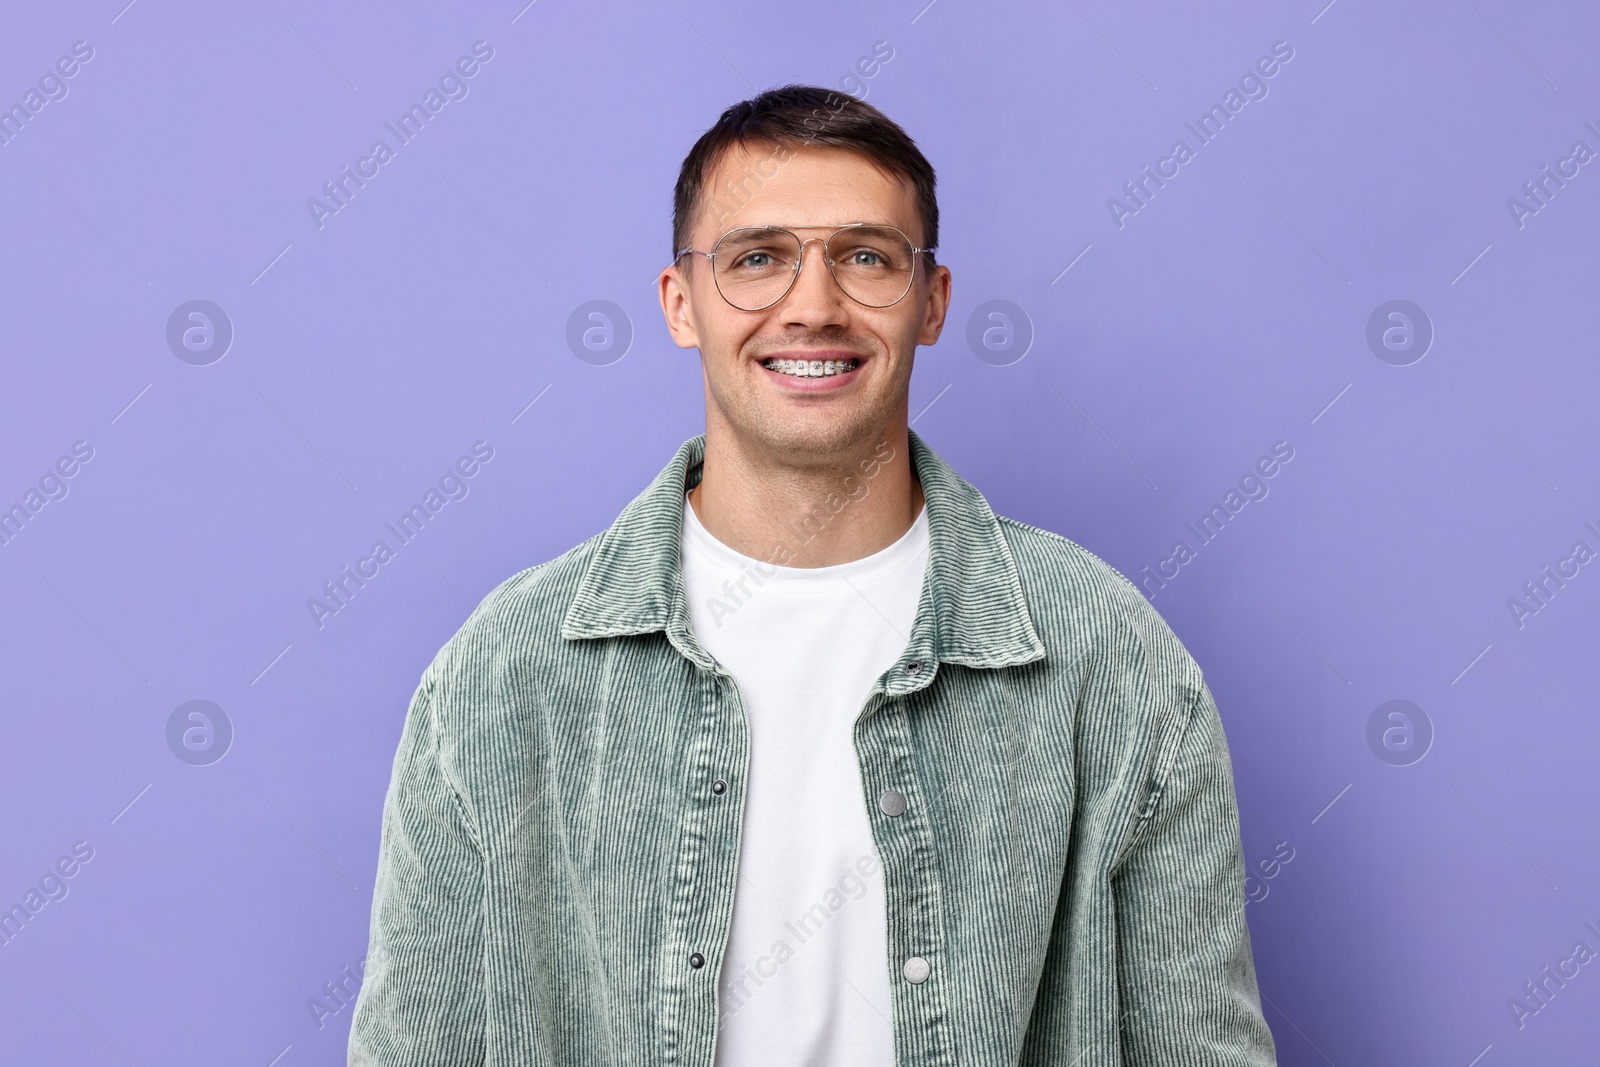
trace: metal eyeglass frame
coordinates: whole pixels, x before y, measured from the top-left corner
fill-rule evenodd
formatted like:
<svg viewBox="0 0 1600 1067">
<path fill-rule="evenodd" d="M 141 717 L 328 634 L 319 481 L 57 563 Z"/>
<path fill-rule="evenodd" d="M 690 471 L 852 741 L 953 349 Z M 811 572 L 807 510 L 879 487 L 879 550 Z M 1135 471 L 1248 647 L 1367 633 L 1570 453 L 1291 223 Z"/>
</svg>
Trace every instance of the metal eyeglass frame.
<svg viewBox="0 0 1600 1067">
<path fill-rule="evenodd" d="M 754 312 L 765 310 L 782 301 L 792 289 L 804 266 L 806 246 L 815 241 L 822 241 L 824 261 L 830 276 L 845 295 L 864 307 L 879 309 L 893 306 L 905 298 L 915 283 L 917 255 L 934 252 L 936 248 L 918 248 L 905 232 L 892 225 L 876 223 L 853 223 L 840 227 L 824 238 L 803 239 L 790 228 L 770 226 L 750 226 L 733 228 L 721 235 L 709 254 L 687 246 L 676 253 L 675 261 L 688 252 L 704 256 L 711 262 L 713 282 L 723 300 L 737 310 Z M 800 250 L 788 284 L 779 296 L 762 307 L 750 309 L 740 307 L 722 292 L 715 270 L 715 258 L 721 243 L 734 233 L 751 229 L 768 230 L 787 233 L 799 242 Z M 894 300 L 882 305 L 868 304 L 851 294 L 838 280 L 828 250 L 832 240 L 846 230 L 866 227 L 893 230 L 903 238 L 912 251 L 912 267 L 905 290 Z M 822 227 L 801 227 L 808 229 L 817 229 Z"/>
</svg>

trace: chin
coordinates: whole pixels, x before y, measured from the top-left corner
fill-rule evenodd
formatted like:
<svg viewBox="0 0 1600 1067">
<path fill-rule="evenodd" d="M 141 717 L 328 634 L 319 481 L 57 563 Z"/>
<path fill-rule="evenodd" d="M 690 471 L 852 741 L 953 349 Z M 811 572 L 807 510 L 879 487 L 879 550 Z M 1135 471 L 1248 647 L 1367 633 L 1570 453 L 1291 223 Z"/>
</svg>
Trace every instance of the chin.
<svg viewBox="0 0 1600 1067">
<path fill-rule="evenodd" d="M 808 416 L 806 412 L 790 412 L 766 421 L 753 433 L 768 449 L 793 462 L 800 462 L 807 456 L 823 462 L 837 462 L 837 457 L 872 448 L 887 420 L 869 417 L 865 412 L 842 413 L 830 412 L 827 417 Z"/>
</svg>

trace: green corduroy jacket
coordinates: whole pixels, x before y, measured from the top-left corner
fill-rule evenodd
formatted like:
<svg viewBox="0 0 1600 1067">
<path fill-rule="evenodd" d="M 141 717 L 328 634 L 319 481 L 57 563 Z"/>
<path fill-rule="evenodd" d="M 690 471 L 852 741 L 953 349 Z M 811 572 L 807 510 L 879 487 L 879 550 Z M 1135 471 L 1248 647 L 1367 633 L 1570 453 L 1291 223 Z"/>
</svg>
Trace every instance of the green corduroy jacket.
<svg viewBox="0 0 1600 1067">
<path fill-rule="evenodd" d="M 1273 1065 L 1275 1047 L 1261 1012 L 1246 920 L 1238 815 L 1229 755 L 1217 708 L 1196 662 L 1132 583 L 1071 540 L 994 514 L 983 497 L 911 431 L 906 443 L 926 501 L 931 555 L 908 647 L 867 693 L 852 730 L 862 791 L 884 879 L 895 1064 L 904 1067 Z M 718 988 L 735 894 L 748 756 L 747 726 L 737 684 L 692 634 L 679 556 L 684 492 L 699 480 L 706 440 L 693 437 L 608 529 L 557 558 L 512 577 L 487 596 L 422 674 L 403 727 L 385 804 L 365 980 L 352 1018 L 351 1065 L 541 1067 L 712 1066 L 719 1020 Z M 891 818 L 877 802 L 890 789 L 908 798 L 904 812 Z M 925 980 L 910 982 L 903 964 L 914 956 L 929 963 Z"/>
</svg>

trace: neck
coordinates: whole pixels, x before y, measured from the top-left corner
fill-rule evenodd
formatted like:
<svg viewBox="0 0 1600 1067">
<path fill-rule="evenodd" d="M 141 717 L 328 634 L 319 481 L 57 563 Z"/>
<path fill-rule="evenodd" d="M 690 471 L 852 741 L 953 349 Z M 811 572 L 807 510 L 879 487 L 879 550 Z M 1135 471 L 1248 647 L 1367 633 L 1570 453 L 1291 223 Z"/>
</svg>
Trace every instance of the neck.
<svg viewBox="0 0 1600 1067">
<path fill-rule="evenodd" d="M 802 462 L 741 447 L 731 434 L 708 432 L 701 480 L 688 497 L 701 524 L 718 540 L 744 555 L 769 563 L 802 568 L 824 567 L 863 558 L 897 541 L 913 524 L 924 502 L 921 487 L 912 473 L 907 427 L 901 421 L 822 461 L 810 456 Z"/>
</svg>

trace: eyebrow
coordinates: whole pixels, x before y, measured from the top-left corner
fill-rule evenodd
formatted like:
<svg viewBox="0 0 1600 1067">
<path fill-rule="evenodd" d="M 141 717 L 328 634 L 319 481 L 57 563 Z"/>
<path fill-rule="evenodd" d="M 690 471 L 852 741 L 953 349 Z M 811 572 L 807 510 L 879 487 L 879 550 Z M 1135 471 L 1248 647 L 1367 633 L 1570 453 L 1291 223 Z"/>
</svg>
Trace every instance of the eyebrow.
<svg viewBox="0 0 1600 1067">
<path fill-rule="evenodd" d="M 821 224 L 806 226 L 799 226 L 768 223 L 731 227 L 730 229 L 787 230 L 822 229 L 836 230 L 851 226 L 880 226 L 896 228 L 893 223 L 885 221 L 856 220 L 837 224 Z"/>
</svg>

